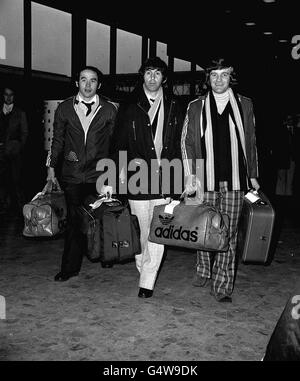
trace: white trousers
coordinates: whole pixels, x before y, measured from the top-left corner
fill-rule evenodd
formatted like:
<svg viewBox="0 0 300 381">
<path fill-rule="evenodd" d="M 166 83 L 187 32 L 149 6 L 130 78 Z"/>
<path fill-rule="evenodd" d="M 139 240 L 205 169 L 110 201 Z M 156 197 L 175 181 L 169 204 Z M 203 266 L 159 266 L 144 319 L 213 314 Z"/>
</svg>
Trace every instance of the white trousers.
<svg viewBox="0 0 300 381">
<path fill-rule="evenodd" d="M 153 290 L 158 270 L 160 266 L 164 250 L 164 245 L 154 243 L 149 241 L 148 239 L 154 206 L 170 203 L 170 198 L 163 199 L 143 200 L 129 200 L 129 202 L 132 214 L 136 215 L 139 222 L 141 233 L 141 247 L 142 253 L 135 256 L 136 266 L 140 274 L 139 287 Z"/>
</svg>

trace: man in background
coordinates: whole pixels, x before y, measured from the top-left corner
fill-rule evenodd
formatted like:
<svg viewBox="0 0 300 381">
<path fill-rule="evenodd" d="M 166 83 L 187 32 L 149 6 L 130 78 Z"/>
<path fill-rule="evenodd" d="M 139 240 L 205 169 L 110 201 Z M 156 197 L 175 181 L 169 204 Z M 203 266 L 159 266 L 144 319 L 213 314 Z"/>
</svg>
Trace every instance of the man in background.
<svg viewBox="0 0 300 381">
<path fill-rule="evenodd" d="M 20 216 L 24 203 L 24 193 L 22 187 L 22 167 L 24 149 L 28 134 L 28 128 L 26 115 L 24 111 L 15 105 L 15 92 L 12 87 L 6 86 L 3 91 L 3 102 L 0 108 L 0 212 L 5 213 L 9 209 L 17 212 Z"/>
</svg>

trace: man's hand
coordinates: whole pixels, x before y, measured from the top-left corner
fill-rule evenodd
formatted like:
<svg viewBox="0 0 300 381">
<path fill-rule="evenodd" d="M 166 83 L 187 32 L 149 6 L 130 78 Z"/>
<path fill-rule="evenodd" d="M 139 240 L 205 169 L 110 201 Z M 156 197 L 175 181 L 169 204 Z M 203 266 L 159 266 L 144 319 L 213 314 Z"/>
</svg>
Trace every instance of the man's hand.
<svg viewBox="0 0 300 381">
<path fill-rule="evenodd" d="M 197 184 L 195 175 L 188 175 L 187 178 L 185 187 L 185 191 L 184 192 L 188 195 L 193 194 L 197 189 Z"/>
<path fill-rule="evenodd" d="M 48 170 L 47 177 L 46 181 L 52 181 L 53 184 L 56 183 L 55 171 L 53 167 L 48 167 Z"/>
<path fill-rule="evenodd" d="M 250 178 L 250 181 L 253 188 L 257 191 L 260 189 L 260 186 L 256 178 Z"/>
<path fill-rule="evenodd" d="M 113 193 L 113 188 L 114 187 L 110 186 L 103 185 L 100 192 L 101 194 L 105 194 L 108 198 L 111 198 Z"/>
</svg>

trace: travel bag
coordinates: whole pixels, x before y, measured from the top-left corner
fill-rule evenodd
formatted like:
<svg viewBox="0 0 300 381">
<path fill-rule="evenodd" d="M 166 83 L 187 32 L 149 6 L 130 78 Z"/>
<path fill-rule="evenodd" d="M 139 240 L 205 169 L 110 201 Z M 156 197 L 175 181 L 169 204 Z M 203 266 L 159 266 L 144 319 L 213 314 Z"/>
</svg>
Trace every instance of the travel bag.
<svg viewBox="0 0 300 381">
<path fill-rule="evenodd" d="M 23 206 L 23 212 L 24 222 L 23 235 L 26 237 L 52 237 L 64 232 L 66 227 L 67 208 L 64 193 L 61 189 L 58 182 L 54 184 L 50 181 L 48 181 L 43 190 L 35 195 L 31 201 Z"/>
<path fill-rule="evenodd" d="M 212 251 L 228 251 L 229 235 L 228 231 L 229 225 L 229 218 L 227 214 L 221 212 L 215 207 L 209 203 L 193 202 L 186 199 L 183 201 L 173 201 L 169 204 L 165 205 L 158 205 L 154 207 L 150 229 L 149 240 L 155 243 L 182 247 L 190 249 Z"/>
<path fill-rule="evenodd" d="M 123 205 L 119 200 L 113 199 L 107 199 L 99 203 L 100 206 L 93 208 L 87 205 L 80 207 L 80 211 L 82 219 L 82 231 L 87 235 L 87 257 L 92 262 L 100 262 L 103 264 L 108 264 L 125 262 L 134 258 L 135 255 L 141 253 L 140 235 L 140 229 L 137 217 L 131 213 L 127 205 Z"/>
</svg>

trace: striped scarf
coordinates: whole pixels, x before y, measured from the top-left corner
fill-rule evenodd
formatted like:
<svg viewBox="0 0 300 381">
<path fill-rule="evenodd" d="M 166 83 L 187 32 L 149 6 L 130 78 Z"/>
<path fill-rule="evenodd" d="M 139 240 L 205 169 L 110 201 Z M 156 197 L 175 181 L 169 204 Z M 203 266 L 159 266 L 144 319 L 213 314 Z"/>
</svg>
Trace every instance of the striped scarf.
<svg viewBox="0 0 300 381">
<path fill-rule="evenodd" d="M 232 169 L 232 190 L 240 190 L 241 188 L 239 174 L 239 160 L 243 160 L 243 158 L 239 157 L 239 146 L 238 139 L 240 142 L 244 158 L 246 158 L 245 139 L 243 124 L 238 105 L 231 88 L 228 89 L 229 95 L 229 101 L 232 108 L 235 121 L 235 124 L 230 115 L 229 116 L 229 127 L 231 147 Z M 204 135 L 206 154 L 206 166 L 205 170 L 206 172 L 207 190 L 212 191 L 216 189 L 215 178 L 214 147 L 213 142 L 213 132 L 211 115 L 210 102 L 211 93 L 208 93 L 204 103 L 205 116 L 202 112 L 201 124 L 201 137 Z M 204 132 L 203 124 L 204 126 L 203 119 L 206 118 L 206 127 Z"/>
</svg>

